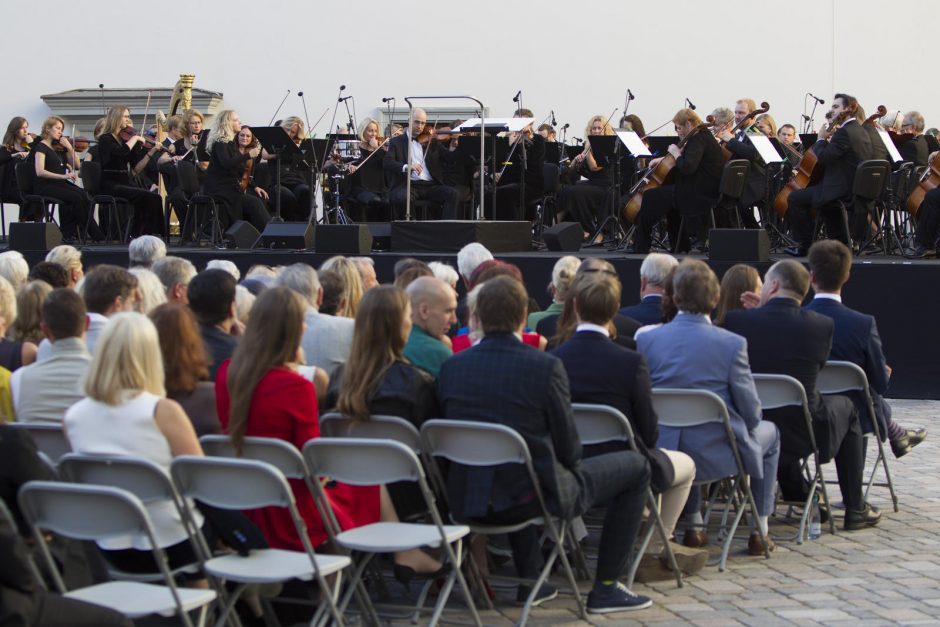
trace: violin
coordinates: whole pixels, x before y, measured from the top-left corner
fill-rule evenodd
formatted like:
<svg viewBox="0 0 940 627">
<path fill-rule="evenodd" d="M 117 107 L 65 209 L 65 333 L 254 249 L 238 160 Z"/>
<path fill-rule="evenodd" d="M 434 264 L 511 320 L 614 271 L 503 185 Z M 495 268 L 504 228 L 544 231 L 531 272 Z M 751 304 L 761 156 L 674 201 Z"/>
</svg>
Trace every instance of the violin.
<svg viewBox="0 0 940 627">
<path fill-rule="evenodd" d="M 751 122 L 756 116 L 761 115 L 769 111 L 770 107 L 767 102 L 761 102 L 760 108 L 756 109 L 748 114 L 738 123 L 734 127 L 728 131 L 732 136 L 736 135 L 740 130 L 750 125 Z M 726 147 L 727 141 L 719 140 L 720 147 L 725 161 L 730 160 L 733 155 Z M 712 126 L 716 124 L 713 116 L 710 115 L 706 117 L 707 123 Z"/>
<path fill-rule="evenodd" d="M 149 150 L 156 148 L 162 151 L 166 151 L 166 147 L 152 139 L 148 139 L 145 135 L 140 134 L 134 126 L 129 126 L 122 129 L 119 133 L 119 138 L 124 142 L 130 141 L 133 137 L 138 136 L 142 137 L 142 142 L 146 149 Z"/>
<path fill-rule="evenodd" d="M 256 160 L 254 158 L 250 158 L 247 162 L 239 183 L 239 187 L 242 193 L 244 193 L 248 190 L 253 178 L 253 168 Z M 255 138 L 253 138 L 252 143 L 247 146 L 239 146 L 239 151 L 247 155 L 250 150 L 259 146 L 259 141 Z"/>
<path fill-rule="evenodd" d="M 77 137 L 63 136 L 61 137 L 69 143 L 70 143 L 76 152 L 82 152 L 87 151 L 91 144 L 96 143 L 98 141 L 82 136 Z M 53 143 L 53 149 L 58 152 L 68 152 L 59 141 Z"/>
<path fill-rule="evenodd" d="M 19 148 L 24 151 L 30 150 L 30 146 L 37 138 L 37 134 L 28 131 L 28 138 L 15 143 L 14 146 Z"/>
</svg>

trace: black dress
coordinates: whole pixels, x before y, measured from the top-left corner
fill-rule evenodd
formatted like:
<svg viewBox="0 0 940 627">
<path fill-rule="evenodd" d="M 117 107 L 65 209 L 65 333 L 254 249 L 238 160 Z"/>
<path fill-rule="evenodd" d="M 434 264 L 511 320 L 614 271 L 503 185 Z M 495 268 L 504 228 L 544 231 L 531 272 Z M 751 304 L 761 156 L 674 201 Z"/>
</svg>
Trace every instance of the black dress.
<svg viewBox="0 0 940 627">
<path fill-rule="evenodd" d="M 348 194 L 350 199 L 360 206 L 362 210 L 356 218 L 361 221 L 367 221 L 384 220 L 388 218 L 388 207 L 387 190 L 382 159 L 385 152 L 369 157 L 375 152 L 360 146 L 361 156 L 356 164 L 358 169 L 352 174 L 347 177 L 350 187 Z"/>
<path fill-rule="evenodd" d="M 592 171 L 585 167 L 582 173 L 586 180 L 579 181 L 572 185 L 565 186 L 558 194 L 558 211 L 567 213 L 569 217 L 580 222 L 584 231 L 593 232 L 599 225 L 606 213 L 610 200 L 613 181 L 610 168 L 602 168 L 596 171 Z"/>
<path fill-rule="evenodd" d="M 15 175 L 15 165 L 20 162 L 20 159 L 14 158 L 14 154 L 22 151 L 13 149 L 8 146 L 0 146 L 0 198 L 3 198 L 4 202 L 18 203 L 20 199 L 20 194 Z"/>
<path fill-rule="evenodd" d="M 100 240 L 104 237 L 95 221 L 87 222 L 91 206 L 90 199 L 85 191 L 75 184 L 62 179 L 54 179 L 36 176 L 34 180 L 34 190 L 37 194 L 60 201 L 60 213 L 62 236 L 67 239 L 75 238 L 80 230 L 88 223 L 90 239 Z M 35 172 L 36 155 L 40 153 L 44 155 L 44 170 L 59 175 L 67 174 L 67 170 L 60 153 L 40 141 L 34 141 L 28 160 L 29 166 Z"/>
<path fill-rule="evenodd" d="M 145 155 L 147 151 L 140 142 L 132 149 L 109 133 L 105 133 L 98 137 L 98 160 L 101 164 L 102 170 L 101 192 L 128 200 L 134 207 L 130 228 L 130 235 L 134 237 L 144 234 L 162 235 L 164 230 L 163 205 L 160 195 L 137 186 L 133 181 L 130 173 L 132 169 Z"/>
<path fill-rule="evenodd" d="M 302 221 L 307 219 L 310 206 L 310 172 L 303 157 L 298 155 L 282 160 L 276 157 L 269 160 L 269 167 L 281 167 L 280 194 L 280 211 L 283 218 L 289 221 Z M 277 183 L 276 172 L 271 171 L 269 185 L 267 189 L 273 203 L 277 193 Z"/>
<path fill-rule="evenodd" d="M 235 142 L 215 141 L 210 149 L 210 159 L 203 188 L 204 192 L 220 204 L 220 220 L 224 230 L 237 220 L 246 219 L 259 231 L 263 231 L 266 224 L 270 221 L 270 216 L 258 196 L 244 193 L 240 188 L 240 181 L 251 156 L 240 152 Z"/>
</svg>

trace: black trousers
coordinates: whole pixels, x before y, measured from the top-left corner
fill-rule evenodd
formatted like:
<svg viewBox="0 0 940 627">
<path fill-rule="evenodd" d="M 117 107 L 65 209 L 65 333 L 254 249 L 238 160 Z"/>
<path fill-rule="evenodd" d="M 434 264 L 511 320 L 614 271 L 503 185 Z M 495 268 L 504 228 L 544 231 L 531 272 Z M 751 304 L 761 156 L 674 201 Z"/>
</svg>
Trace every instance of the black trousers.
<svg viewBox="0 0 940 627">
<path fill-rule="evenodd" d="M 560 190 L 557 201 L 558 213 L 567 213 L 569 219 L 577 220 L 581 224 L 584 231 L 593 233 L 607 214 L 611 195 L 611 184 L 606 180 L 584 180 L 565 187 Z"/>
<path fill-rule="evenodd" d="M 308 184 L 302 183 L 287 183 L 282 181 L 280 189 L 281 199 L 281 217 L 286 221 L 307 221 L 310 207 L 310 188 Z M 270 202 L 273 210 L 276 202 L 277 186 L 273 184 L 267 189 L 270 197 Z"/>
<path fill-rule="evenodd" d="M 263 231 L 265 227 L 271 218 L 262 200 L 255 195 L 243 193 L 236 185 L 232 190 L 214 190 L 209 194 L 217 203 L 220 214 L 220 221 L 223 231 L 232 225 L 235 221 L 243 219 L 249 221 L 258 231 Z"/>
<path fill-rule="evenodd" d="M 412 211 L 416 201 L 422 200 L 437 203 L 441 205 L 440 219 L 449 220 L 457 220 L 457 202 L 458 194 L 456 189 L 430 181 L 411 181 L 411 195 Z M 401 185 L 389 191 L 389 201 L 393 207 L 396 214 L 400 217 L 404 217 L 404 209 L 407 197 L 407 185 Z"/>
<path fill-rule="evenodd" d="M 54 199 L 60 202 L 60 226 L 64 237 L 73 239 L 88 223 L 88 235 L 90 239 L 97 240 L 105 239 L 95 220 L 88 221 L 89 214 L 91 207 L 91 199 L 85 191 L 77 186 L 61 180 L 51 180 L 47 181 L 39 179 L 36 184 L 35 189 L 37 194 Z"/>
<path fill-rule="evenodd" d="M 866 223 L 867 213 L 863 210 L 853 210 L 851 202 L 846 205 L 851 214 L 848 218 L 853 227 L 848 226 L 843 220 L 840 203 L 836 201 L 827 203 L 819 203 L 816 199 L 816 191 L 813 187 L 791 192 L 788 198 L 788 215 L 791 226 L 791 235 L 800 247 L 807 248 L 812 244 L 813 238 L 814 221 L 811 215 L 811 210 L 815 209 L 825 225 L 827 233 L 831 239 L 836 239 L 848 245 L 849 241 L 848 227 L 857 239 L 861 236 Z"/>
<path fill-rule="evenodd" d="M 163 201 L 158 193 L 130 185 L 120 184 L 111 184 L 102 193 L 128 200 L 133 206 L 133 213 L 130 226 L 130 236 L 135 237 L 145 234 L 162 235 L 164 227 Z"/>
<path fill-rule="evenodd" d="M 635 253 L 649 253 L 652 242 L 652 231 L 665 215 L 667 222 L 667 229 L 674 248 L 679 252 L 689 251 L 689 235 L 700 242 L 705 240 L 705 223 L 702 215 L 697 213 L 681 215 L 679 209 L 674 186 L 667 185 L 644 192 L 640 210 L 637 216 L 634 244 Z M 679 238 L 679 228 L 682 217 L 686 218 L 681 241 L 676 244 Z M 624 204 L 630 199 L 625 196 L 623 200 Z"/>
<path fill-rule="evenodd" d="M 936 188 L 927 192 L 917 212 L 917 230 L 916 239 L 917 243 L 929 249 L 934 248 L 940 233 L 940 188 Z"/>
</svg>

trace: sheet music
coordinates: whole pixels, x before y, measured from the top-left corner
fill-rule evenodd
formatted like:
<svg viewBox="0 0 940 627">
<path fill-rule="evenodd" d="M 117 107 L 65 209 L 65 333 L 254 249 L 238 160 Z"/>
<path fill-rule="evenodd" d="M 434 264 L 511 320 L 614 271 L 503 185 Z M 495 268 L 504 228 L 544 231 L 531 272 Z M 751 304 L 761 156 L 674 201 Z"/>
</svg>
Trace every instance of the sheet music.
<svg viewBox="0 0 940 627">
<path fill-rule="evenodd" d="M 762 134 L 747 134 L 748 139 L 757 150 L 765 164 L 778 163 L 783 161 L 783 159 L 771 142 L 769 138 Z"/>
<path fill-rule="evenodd" d="M 879 129 L 878 132 L 885 147 L 888 151 L 894 163 L 904 161 L 897 148 L 886 130 Z"/>
<path fill-rule="evenodd" d="M 651 156 L 651 154 L 636 132 L 632 131 L 625 131 L 617 130 L 616 133 L 631 155 L 638 156 Z"/>
<path fill-rule="evenodd" d="M 518 132 L 530 124 L 534 123 L 535 118 L 530 118 L 515 117 L 511 118 L 486 118 L 485 122 L 488 127 L 498 125 L 502 125 L 506 126 L 508 131 L 513 131 Z M 478 130 L 481 123 L 481 118 L 467 119 L 468 120 L 457 126 L 454 130 Z"/>
</svg>

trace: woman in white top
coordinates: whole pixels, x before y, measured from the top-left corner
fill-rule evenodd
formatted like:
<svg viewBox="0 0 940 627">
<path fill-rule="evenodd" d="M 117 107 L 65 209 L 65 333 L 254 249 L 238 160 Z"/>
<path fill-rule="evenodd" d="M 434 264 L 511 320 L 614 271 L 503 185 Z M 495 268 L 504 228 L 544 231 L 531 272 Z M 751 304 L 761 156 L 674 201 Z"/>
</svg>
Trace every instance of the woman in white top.
<svg viewBox="0 0 940 627">
<path fill-rule="evenodd" d="M 156 328 L 145 315 L 126 311 L 111 318 L 98 341 L 98 347 L 91 361 L 85 386 L 86 397 L 67 410 L 64 420 L 64 426 L 73 450 L 81 454 L 143 457 L 157 464 L 168 474 L 172 458 L 181 455 L 203 455 L 202 450 L 191 423 L 178 403 L 165 398 L 163 366 Z M 174 505 L 170 501 L 146 504 L 158 544 L 165 549 L 171 568 L 194 562 L 195 558 Z M 149 543 L 144 536 L 129 536 L 100 542 L 100 546 L 113 564 L 123 570 L 152 573 L 156 568 L 151 556 Z M 202 517 L 195 511 L 197 524 L 202 525 Z"/>
</svg>

